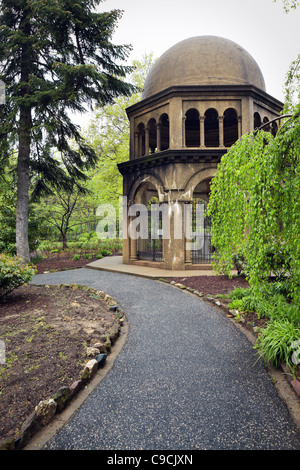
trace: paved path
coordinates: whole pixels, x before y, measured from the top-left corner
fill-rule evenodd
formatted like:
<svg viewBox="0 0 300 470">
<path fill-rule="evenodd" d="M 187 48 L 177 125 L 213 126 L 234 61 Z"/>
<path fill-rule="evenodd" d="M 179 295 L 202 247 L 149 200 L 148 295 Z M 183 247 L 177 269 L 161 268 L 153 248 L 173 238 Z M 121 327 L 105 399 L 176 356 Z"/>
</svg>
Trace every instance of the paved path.
<svg viewBox="0 0 300 470">
<path fill-rule="evenodd" d="M 191 450 L 268 449 L 300 449 L 300 436 L 290 417 L 287 407 L 280 398 L 269 376 L 257 359 L 251 344 L 235 325 L 214 308 L 195 297 L 170 286 L 157 281 L 121 274 L 84 269 L 37 276 L 32 281 L 37 284 L 79 283 L 103 290 L 116 297 L 126 313 L 130 326 L 128 338 L 113 367 L 68 423 L 46 444 L 46 449 L 82 450 L 105 449 L 111 450 L 136 449 L 158 450 L 181 449 Z"/>
</svg>

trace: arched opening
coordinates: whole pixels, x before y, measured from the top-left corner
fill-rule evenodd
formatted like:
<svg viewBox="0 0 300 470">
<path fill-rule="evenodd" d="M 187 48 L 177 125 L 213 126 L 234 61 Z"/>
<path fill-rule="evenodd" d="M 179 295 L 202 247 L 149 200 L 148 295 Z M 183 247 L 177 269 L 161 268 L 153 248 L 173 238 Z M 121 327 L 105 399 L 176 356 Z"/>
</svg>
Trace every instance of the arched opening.
<svg viewBox="0 0 300 470">
<path fill-rule="evenodd" d="M 141 185 L 137 192 L 136 199 L 142 205 L 147 208 L 146 220 L 143 220 L 143 231 L 141 228 L 142 223 L 137 225 L 140 234 L 137 238 L 137 258 L 141 260 L 154 261 L 162 261 L 162 214 L 158 208 L 159 201 L 158 196 L 158 192 L 155 186 L 150 182 Z M 139 212 L 136 217 L 142 217 Z"/>
<path fill-rule="evenodd" d="M 238 139 L 238 119 L 236 110 L 232 108 L 230 108 L 225 111 L 224 116 L 223 127 L 224 125 L 224 146 L 227 147 L 231 147 Z"/>
<path fill-rule="evenodd" d="M 274 137 L 275 137 L 278 131 L 278 126 L 276 122 L 273 122 L 271 126 L 271 132 Z"/>
<path fill-rule="evenodd" d="M 156 123 L 155 119 L 152 118 L 148 123 L 149 137 L 149 147 L 150 153 L 154 153 L 156 151 L 157 147 L 157 136 Z"/>
<path fill-rule="evenodd" d="M 204 128 L 205 136 L 205 146 L 208 147 L 219 147 L 219 124 L 218 113 L 215 109 L 211 108 L 205 112 Z"/>
<path fill-rule="evenodd" d="M 160 118 L 160 149 L 161 151 L 169 149 L 169 118 L 168 116 L 165 112 Z"/>
<path fill-rule="evenodd" d="M 141 156 L 145 155 L 145 127 L 143 123 L 140 123 L 137 128 L 138 130 L 138 147 L 137 151 L 138 157 L 143 157 Z"/>
<path fill-rule="evenodd" d="M 186 112 L 185 119 L 185 143 L 186 147 L 199 147 L 200 145 L 200 133 L 199 112 L 195 109 L 190 109 Z"/>
<path fill-rule="evenodd" d="M 254 115 L 254 129 L 256 129 L 260 127 L 261 125 L 261 118 L 259 113 L 257 112 L 255 112 Z"/>
<path fill-rule="evenodd" d="M 266 132 L 270 132 L 270 126 L 268 117 L 264 117 L 263 120 L 263 124 L 265 124 L 264 128 L 262 129 Z"/>
<path fill-rule="evenodd" d="M 206 216 L 205 212 L 208 204 L 210 188 L 211 178 L 209 178 L 200 182 L 196 187 L 193 193 L 193 200 L 191 206 L 190 231 L 191 237 L 191 241 L 189 257 L 191 264 L 211 264 L 211 256 L 214 250 L 211 244 L 211 217 Z"/>
</svg>

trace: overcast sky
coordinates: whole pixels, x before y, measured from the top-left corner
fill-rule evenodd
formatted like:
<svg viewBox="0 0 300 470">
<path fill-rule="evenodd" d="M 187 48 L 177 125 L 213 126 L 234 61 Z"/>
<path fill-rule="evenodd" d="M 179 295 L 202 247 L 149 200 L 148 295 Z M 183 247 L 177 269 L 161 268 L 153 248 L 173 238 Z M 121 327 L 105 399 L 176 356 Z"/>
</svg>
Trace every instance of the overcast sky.
<svg viewBox="0 0 300 470">
<path fill-rule="evenodd" d="M 140 59 L 144 53 L 153 53 L 156 59 L 170 47 L 182 40 L 193 36 L 208 35 L 220 36 L 234 41 L 247 50 L 257 62 L 265 78 L 267 93 L 282 101 L 283 97 L 283 86 L 290 63 L 295 60 L 300 52 L 300 7 L 296 10 L 292 10 L 287 14 L 283 11 L 282 0 L 275 3 L 271 0 L 123 0 L 104 0 L 101 6 L 101 11 L 108 11 L 112 9 L 120 9 L 124 11 L 123 16 L 112 39 L 113 44 L 130 44 L 134 47 L 129 60 Z"/>
</svg>

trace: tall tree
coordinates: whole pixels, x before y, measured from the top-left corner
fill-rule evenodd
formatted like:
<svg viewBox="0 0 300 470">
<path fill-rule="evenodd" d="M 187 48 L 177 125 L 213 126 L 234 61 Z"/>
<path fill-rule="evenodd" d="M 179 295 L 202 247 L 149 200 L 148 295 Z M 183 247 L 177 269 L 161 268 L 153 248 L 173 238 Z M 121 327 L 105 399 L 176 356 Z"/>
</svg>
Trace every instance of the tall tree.
<svg viewBox="0 0 300 470">
<path fill-rule="evenodd" d="M 116 165 L 129 159 L 129 144 L 130 130 L 129 121 L 126 112 L 126 108 L 134 104 L 140 100 L 144 83 L 150 69 L 155 61 L 152 52 L 143 54 L 142 59 L 136 59 L 132 61 L 133 70 L 127 78 L 138 90 L 129 97 L 122 96 L 117 98 L 113 104 L 102 107 L 97 107 L 93 116 L 85 133 L 86 140 L 99 156 L 99 161 L 95 168 L 90 171 L 92 178 L 87 182 L 87 186 L 91 193 L 93 199 L 90 203 L 94 202 L 96 208 L 100 204 L 109 203 L 118 206 L 119 198 L 122 194 L 122 177 Z"/>
<path fill-rule="evenodd" d="M 6 160 L 14 148 L 17 152 L 17 192 L 16 235 L 17 255 L 25 261 L 29 261 L 28 226 L 29 195 L 30 183 L 34 181 L 33 194 L 48 194 L 56 187 L 71 188 L 75 181 L 86 180 L 85 170 L 95 164 L 97 157 L 95 150 L 88 146 L 81 135 L 79 127 L 74 125 L 70 117 L 71 112 L 84 112 L 87 106 L 93 106 L 94 102 L 104 105 L 112 102 L 119 95 L 130 95 L 135 88 L 124 80 L 131 68 L 119 63 L 126 60 L 131 49 L 129 45 L 113 45 L 111 40 L 115 27 L 122 14 L 120 10 L 99 13 L 96 9 L 103 0 L 79 0 L 75 2 L 71 0 L 1 0 L 0 5 L 0 78 L 6 85 L 6 104 L 0 108 L 0 164 Z M 53 156 L 53 148 L 59 152 L 59 160 Z"/>
</svg>

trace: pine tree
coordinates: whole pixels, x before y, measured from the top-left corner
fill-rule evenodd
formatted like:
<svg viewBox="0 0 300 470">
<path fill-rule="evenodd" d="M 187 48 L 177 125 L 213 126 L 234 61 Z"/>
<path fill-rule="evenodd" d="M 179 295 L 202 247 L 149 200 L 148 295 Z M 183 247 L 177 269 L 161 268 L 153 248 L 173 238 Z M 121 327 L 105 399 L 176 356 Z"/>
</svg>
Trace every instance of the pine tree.
<svg viewBox="0 0 300 470">
<path fill-rule="evenodd" d="M 70 115 L 74 112 L 84 112 L 95 103 L 102 105 L 112 103 L 117 96 L 122 95 L 129 96 L 134 88 L 124 80 L 131 68 L 119 63 L 126 60 L 131 49 L 129 45 L 114 45 L 111 40 L 115 27 L 122 14 L 120 10 L 105 12 L 98 12 L 101 0 L 88 1 L 80 0 L 1 0 L 0 5 L 0 78 L 5 84 L 6 104 L 0 107 L 0 165 L 5 163 L 13 151 L 17 153 L 17 198 L 16 233 L 17 255 L 25 261 L 29 261 L 28 226 L 29 194 L 31 189 L 33 195 L 48 194 L 56 187 L 71 188 L 74 183 L 86 179 L 85 170 L 96 163 L 97 156 L 94 150 L 87 145 L 80 133 L 79 127 L 73 123 Z M 54 150 L 58 152 L 59 158 L 54 157 Z"/>
</svg>

